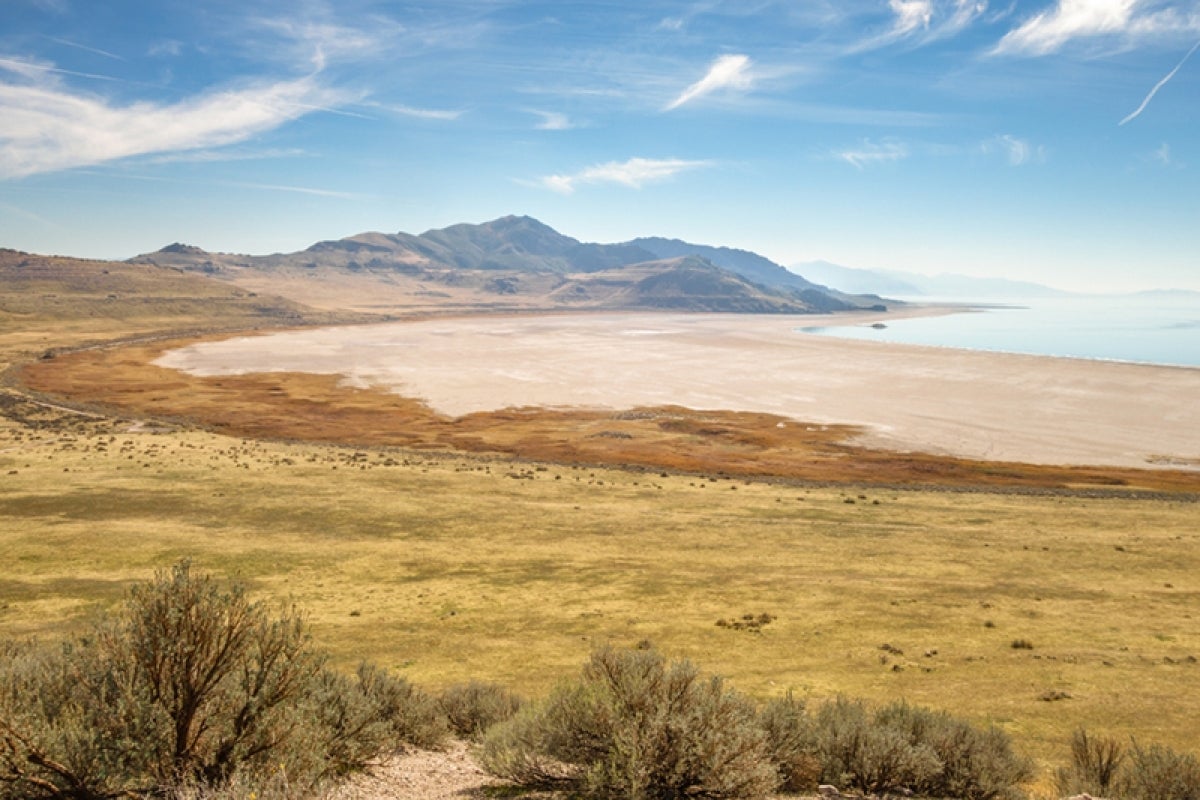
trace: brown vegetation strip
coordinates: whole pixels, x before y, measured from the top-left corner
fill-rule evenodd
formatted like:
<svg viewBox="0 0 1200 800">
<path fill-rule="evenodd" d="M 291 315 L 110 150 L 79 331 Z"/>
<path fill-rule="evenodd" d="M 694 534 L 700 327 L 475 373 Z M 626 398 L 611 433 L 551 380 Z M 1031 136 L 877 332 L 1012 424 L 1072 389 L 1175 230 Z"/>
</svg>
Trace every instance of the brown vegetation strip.
<svg viewBox="0 0 1200 800">
<path fill-rule="evenodd" d="M 475 413 L 459 417 L 440 416 L 422 402 L 380 390 L 340 387 L 338 377 L 291 373 L 252 374 L 229 377 L 197 377 L 150 364 L 164 352 L 182 343 L 161 342 L 76 352 L 28 364 L 19 376 L 28 387 L 43 393 L 123 414 L 182 420 L 235 436 L 499 454 L 537 461 L 628 466 L 734 477 L 771 477 L 821 482 L 921 486 L 1071 489 L 1092 488 L 1178 492 L 1200 492 L 1200 476 L 1193 472 L 1102 467 L 1066 467 L 966 460 L 929 454 L 868 449 L 849 443 L 861 431 L 856 427 L 807 424 L 771 414 L 729 411 L 698 411 L 677 407 L 642 408 L 625 411 L 522 409 Z"/>
</svg>

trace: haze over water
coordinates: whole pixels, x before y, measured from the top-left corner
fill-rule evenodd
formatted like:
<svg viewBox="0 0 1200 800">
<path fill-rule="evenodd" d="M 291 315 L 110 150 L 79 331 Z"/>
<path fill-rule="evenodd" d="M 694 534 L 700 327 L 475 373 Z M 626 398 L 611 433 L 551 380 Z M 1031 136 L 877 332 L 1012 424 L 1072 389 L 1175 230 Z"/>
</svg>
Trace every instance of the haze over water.
<svg viewBox="0 0 1200 800">
<path fill-rule="evenodd" d="M 978 350 L 1195 367 L 1200 367 L 1200 294 L 1152 294 L 1128 296 L 1095 296 L 1060 298 L 1014 299 L 973 312 L 887 321 L 887 328 L 823 326 L 804 327 L 801 331 L 846 338 Z"/>
</svg>

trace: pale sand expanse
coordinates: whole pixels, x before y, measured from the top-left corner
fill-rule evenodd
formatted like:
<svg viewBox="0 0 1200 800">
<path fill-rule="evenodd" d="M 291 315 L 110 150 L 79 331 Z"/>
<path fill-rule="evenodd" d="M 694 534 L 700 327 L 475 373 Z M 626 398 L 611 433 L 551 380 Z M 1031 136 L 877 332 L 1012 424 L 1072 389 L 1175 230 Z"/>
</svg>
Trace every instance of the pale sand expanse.
<svg viewBox="0 0 1200 800">
<path fill-rule="evenodd" d="M 354 386 L 383 386 L 406 396 L 423 399 L 440 412 L 451 415 L 524 406 L 628 409 L 632 407 L 674 404 L 693 408 L 763 411 L 813 423 L 845 423 L 867 426 L 866 445 L 977 458 L 1035 463 L 1181 467 L 1200 470 L 1200 370 L 933 348 L 840 339 L 798 332 L 801 327 L 834 323 L 861 324 L 896 318 L 892 315 L 808 316 L 642 313 L 604 313 L 567 315 L 487 316 L 283 332 L 190 346 L 166 354 L 156 363 L 204 376 L 280 370 L 342 375 Z"/>
</svg>

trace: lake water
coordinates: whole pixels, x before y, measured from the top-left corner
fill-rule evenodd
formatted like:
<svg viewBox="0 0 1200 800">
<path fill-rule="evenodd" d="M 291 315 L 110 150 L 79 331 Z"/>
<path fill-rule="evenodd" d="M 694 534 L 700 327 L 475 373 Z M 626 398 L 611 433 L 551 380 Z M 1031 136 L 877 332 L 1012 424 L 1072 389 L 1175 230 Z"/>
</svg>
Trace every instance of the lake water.
<svg viewBox="0 0 1200 800">
<path fill-rule="evenodd" d="M 857 339 L 980 350 L 1195 367 L 1200 367 L 1200 295 L 1141 295 L 1118 297 L 1079 297 L 1006 301 L 1001 305 L 963 313 L 890 321 L 886 328 L 819 326 L 801 328 L 803 332 Z M 931 302 L 925 297 L 918 302 Z"/>
</svg>

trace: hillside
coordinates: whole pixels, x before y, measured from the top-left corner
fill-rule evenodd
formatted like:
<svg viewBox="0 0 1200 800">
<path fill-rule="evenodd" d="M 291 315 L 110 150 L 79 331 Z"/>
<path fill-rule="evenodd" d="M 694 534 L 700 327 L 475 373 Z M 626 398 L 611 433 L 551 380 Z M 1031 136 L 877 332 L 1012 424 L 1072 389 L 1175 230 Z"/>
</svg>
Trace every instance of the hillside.
<svg viewBox="0 0 1200 800">
<path fill-rule="evenodd" d="M 275 294 L 252 291 L 178 268 L 141 263 L 111 262 L 32 254 L 0 248 L 0 335 L 5 339 L 0 351 L 0 363 L 43 354 L 46 349 L 156 332 L 196 329 L 246 328 L 361 319 L 356 315 L 317 313 Z"/>
<path fill-rule="evenodd" d="M 458 310 L 485 307 L 497 310 L 549 309 L 668 309 L 686 311 L 737 311 L 749 313 L 817 313 L 884 306 L 879 297 L 846 295 L 815 285 L 756 254 L 662 239 L 648 239 L 616 244 L 583 243 L 529 217 L 509 216 L 478 225 L 460 224 L 419 234 L 367 232 L 337 240 L 319 242 L 297 253 L 256 256 L 209 253 L 194 246 L 175 244 L 131 260 L 135 263 L 172 267 L 218 277 L 249 290 L 276 293 L 321 309 L 350 308 L 360 311 L 398 313 L 416 310 Z"/>
</svg>

